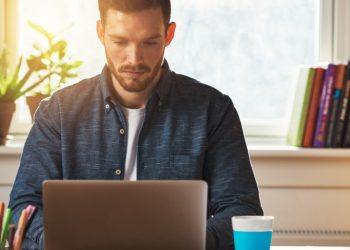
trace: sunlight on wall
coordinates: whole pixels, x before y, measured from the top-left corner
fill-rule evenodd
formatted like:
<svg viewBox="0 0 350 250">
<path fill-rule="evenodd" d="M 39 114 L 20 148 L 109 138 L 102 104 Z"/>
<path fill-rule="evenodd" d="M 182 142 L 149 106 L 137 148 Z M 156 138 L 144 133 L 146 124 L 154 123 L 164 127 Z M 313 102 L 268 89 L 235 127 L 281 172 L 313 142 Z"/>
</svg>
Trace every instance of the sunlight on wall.
<svg viewBox="0 0 350 250">
<path fill-rule="evenodd" d="M 60 34 L 60 38 L 66 39 L 69 43 L 68 48 L 68 53 L 76 59 L 83 60 L 84 64 L 79 70 L 81 73 L 79 77 L 70 81 L 77 82 L 77 79 L 81 79 L 95 75 L 100 73 L 105 62 L 103 48 L 98 39 L 96 33 L 96 22 L 99 18 L 97 1 L 75 0 L 74 1 L 68 0 L 20 0 L 20 41 L 21 39 L 20 49 L 21 53 L 26 54 L 33 51 L 31 46 L 35 42 L 40 42 L 42 38 L 37 32 L 28 27 L 27 22 L 29 20 L 39 24 L 52 33 L 56 34 Z"/>
</svg>

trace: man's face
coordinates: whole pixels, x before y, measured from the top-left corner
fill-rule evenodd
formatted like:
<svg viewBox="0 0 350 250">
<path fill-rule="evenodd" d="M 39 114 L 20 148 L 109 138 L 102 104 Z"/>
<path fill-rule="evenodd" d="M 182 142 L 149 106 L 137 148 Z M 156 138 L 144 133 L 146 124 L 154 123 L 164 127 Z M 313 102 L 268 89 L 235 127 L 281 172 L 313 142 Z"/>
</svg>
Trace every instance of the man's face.
<svg viewBox="0 0 350 250">
<path fill-rule="evenodd" d="M 99 37 L 105 48 L 105 52 L 109 68 L 112 74 L 114 84 L 118 85 L 126 91 L 131 92 L 142 92 L 149 88 L 153 88 L 158 81 L 160 76 L 160 71 L 163 61 L 165 48 L 171 41 L 174 35 L 175 23 L 170 24 L 169 28 L 166 30 L 161 9 L 156 9 L 145 10 L 138 12 L 126 13 L 111 9 L 107 11 L 106 19 L 104 25 L 99 20 L 97 28 Z"/>
</svg>

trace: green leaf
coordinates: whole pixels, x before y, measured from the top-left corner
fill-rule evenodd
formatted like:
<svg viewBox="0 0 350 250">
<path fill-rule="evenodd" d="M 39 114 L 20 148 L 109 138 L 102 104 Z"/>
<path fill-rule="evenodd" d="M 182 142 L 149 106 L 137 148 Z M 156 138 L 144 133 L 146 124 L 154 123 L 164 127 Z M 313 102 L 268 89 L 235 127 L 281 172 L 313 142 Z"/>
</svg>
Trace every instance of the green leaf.
<svg viewBox="0 0 350 250">
<path fill-rule="evenodd" d="M 22 63 L 23 57 L 21 56 L 19 60 L 15 69 L 15 71 L 10 82 L 9 83 L 8 89 L 13 90 L 15 90 L 19 79 L 19 73 Z"/>
<path fill-rule="evenodd" d="M 28 92 L 29 92 L 35 89 L 36 88 L 43 82 L 48 78 L 49 78 L 51 74 L 49 74 L 41 78 L 34 83 L 33 83 L 25 89 L 21 91 L 18 91 L 18 92 L 15 97 L 16 97 L 16 99 Z"/>
<path fill-rule="evenodd" d="M 70 66 L 70 69 L 72 69 L 80 67 L 83 63 L 84 62 L 80 60 L 76 60 L 78 61 L 74 61 Z"/>
<path fill-rule="evenodd" d="M 22 55 L 20 58 L 13 74 L 11 77 L 7 77 L 3 80 L 6 80 L 2 83 L 5 85 L 1 88 L 1 99 L 8 101 L 12 101 L 16 100 L 16 96 L 20 88 L 18 87 L 19 79 L 19 73 L 22 63 Z"/>
<path fill-rule="evenodd" d="M 40 52 L 44 51 L 43 50 L 42 46 L 38 43 L 34 43 L 33 46 L 33 48 Z"/>
<path fill-rule="evenodd" d="M 10 82 L 10 81 L 9 77 L 1 77 L 0 80 L 0 98 L 6 94 L 8 86 Z"/>
<path fill-rule="evenodd" d="M 67 73 L 66 76 L 68 78 L 73 78 L 78 77 L 79 74 L 75 73 Z"/>
<path fill-rule="evenodd" d="M 5 49 L 3 49 L 1 54 L 0 61 L 0 77 L 2 77 L 6 78 L 6 76 L 8 72 L 8 66 L 6 53 Z"/>
<path fill-rule="evenodd" d="M 55 36 L 51 33 L 47 31 L 41 26 L 31 21 L 28 21 L 28 23 L 29 27 L 30 27 L 36 31 L 42 34 L 50 41 L 52 41 L 54 37 Z"/>
<path fill-rule="evenodd" d="M 65 51 L 68 45 L 66 41 L 64 40 L 60 40 L 56 42 L 55 42 L 50 49 L 50 52 L 52 53 L 59 52 L 57 53 L 62 53 L 62 51 Z"/>
</svg>

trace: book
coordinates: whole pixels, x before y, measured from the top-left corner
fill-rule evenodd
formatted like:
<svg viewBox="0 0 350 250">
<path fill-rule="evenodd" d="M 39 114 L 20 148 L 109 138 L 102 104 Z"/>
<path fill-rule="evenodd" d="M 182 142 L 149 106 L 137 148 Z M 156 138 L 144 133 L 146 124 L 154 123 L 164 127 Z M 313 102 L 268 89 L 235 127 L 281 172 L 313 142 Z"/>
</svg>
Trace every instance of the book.
<svg viewBox="0 0 350 250">
<path fill-rule="evenodd" d="M 350 105 L 349 103 L 350 93 L 348 93 L 348 103 L 346 112 L 345 116 L 344 131 L 343 138 L 343 142 L 342 146 L 348 148 L 350 147 Z M 349 66 L 350 62 L 349 61 L 348 66 L 346 80 L 346 85 L 350 86 L 350 71 Z M 350 90 L 350 87 L 349 88 Z"/>
<path fill-rule="evenodd" d="M 307 114 L 307 116 L 305 128 L 303 142 L 303 146 L 306 147 L 312 147 L 314 135 L 316 120 L 317 117 L 320 100 L 323 81 L 325 70 L 324 68 L 318 67 L 315 71 L 314 81 L 313 81 L 310 99 L 310 102 Z"/>
<path fill-rule="evenodd" d="M 348 106 L 347 115 L 346 124 L 346 128 L 344 134 L 344 138 L 343 147 L 346 148 L 350 148 L 350 106 Z"/>
<path fill-rule="evenodd" d="M 320 103 L 317 119 L 313 144 L 314 147 L 325 147 L 326 144 L 327 128 L 331 103 L 332 92 L 335 79 L 336 65 L 332 64 L 329 64 L 325 74 Z"/>
<path fill-rule="evenodd" d="M 315 72 L 315 69 L 307 66 L 300 66 L 299 71 L 293 106 L 292 114 L 288 131 L 287 139 L 287 143 L 291 145 L 299 147 L 302 146 L 303 138 L 305 127 L 306 117 L 310 99 L 311 89 Z"/>
<path fill-rule="evenodd" d="M 335 147 L 342 147 L 343 145 L 344 138 L 345 128 L 346 119 L 349 108 L 348 109 L 349 104 L 350 90 L 350 60 L 347 66 L 346 73 L 346 74 L 343 81 L 343 87 L 341 95 L 340 108 L 337 120 L 336 137 Z"/>
<path fill-rule="evenodd" d="M 338 122 L 337 117 L 339 116 L 340 108 L 341 93 L 345 74 L 346 65 L 342 64 L 340 64 L 336 66 L 336 73 L 332 97 L 330 112 L 326 142 L 326 147 L 336 147 L 336 133 L 338 124 L 336 123 Z"/>
</svg>

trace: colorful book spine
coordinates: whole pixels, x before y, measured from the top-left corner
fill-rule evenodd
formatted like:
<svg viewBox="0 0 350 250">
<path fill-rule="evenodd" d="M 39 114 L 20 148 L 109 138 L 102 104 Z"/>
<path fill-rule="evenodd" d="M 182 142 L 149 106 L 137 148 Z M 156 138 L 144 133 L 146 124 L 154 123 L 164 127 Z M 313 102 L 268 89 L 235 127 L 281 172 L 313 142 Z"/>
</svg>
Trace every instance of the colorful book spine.
<svg viewBox="0 0 350 250">
<path fill-rule="evenodd" d="M 345 126 L 347 115 L 349 108 L 350 86 L 350 60 L 349 62 L 346 71 L 346 75 L 343 82 L 343 86 L 340 104 L 340 109 L 338 117 L 338 121 L 336 135 L 336 142 L 335 146 L 338 147 L 342 147 L 343 145 L 345 130 Z"/>
<path fill-rule="evenodd" d="M 0 202 L 0 242 L 1 240 L 2 231 L 3 219 L 5 211 L 5 206 L 4 202 Z"/>
<path fill-rule="evenodd" d="M 315 72 L 316 69 L 304 66 L 300 68 L 299 73 L 293 108 L 290 125 L 288 131 L 287 142 L 291 145 L 299 147 L 302 146 L 305 127 L 307 111 L 309 105 L 310 97 L 311 90 Z"/>
<path fill-rule="evenodd" d="M 347 119 L 347 125 L 345 130 L 344 137 L 343 147 L 346 148 L 350 148 L 350 112 L 348 112 Z"/>
<path fill-rule="evenodd" d="M 320 100 L 323 81 L 325 71 L 326 70 L 320 67 L 315 69 L 315 74 L 311 94 L 310 101 L 305 128 L 304 136 L 303 141 L 303 146 L 306 147 L 312 147 L 314 135 L 315 127 Z"/>
<path fill-rule="evenodd" d="M 329 64 L 326 73 L 324 80 L 322 92 L 321 97 L 320 106 L 318 114 L 314 139 L 313 144 L 314 147 L 325 147 L 326 143 L 327 129 L 328 127 L 330 109 L 331 105 L 332 95 L 333 86 L 335 81 L 336 67 L 337 66 L 333 64 Z"/>
<path fill-rule="evenodd" d="M 347 107 L 345 123 L 344 128 L 345 126 L 344 133 L 344 138 L 342 146 L 346 148 L 350 148 L 350 105 L 348 102 L 348 107 Z M 348 70 L 349 74 L 347 74 L 346 84 L 349 85 L 350 85 L 350 72 L 349 66 L 350 62 L 349 61 L 347 72 Z M 348 95 L 350 99 L 350 95 L 348 92 L 349 95 Z M 349 98 L 348 101 L 349 103 Z"/>
<path fill-rule="evenodd" d="M 343 85 L 345 74 L 346 65 L 342 64 L 340 64 L 336 66 L 336 74 L 332 97 L 332 103 L 330 111 L 330 116 L 329 120 L 327 136 L 326 143 L 326 147 L 336 147 L 336 134 L 338 123 L 337 125 L 338 120 L 337 117 L 339 116 L 340 108 L 341 93 Z"/>
</svg>

